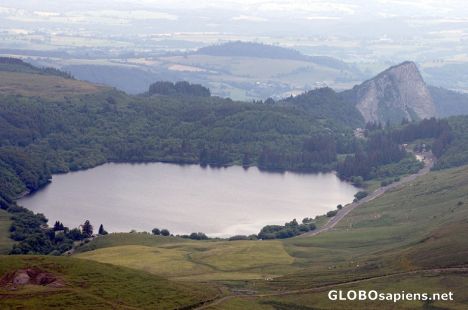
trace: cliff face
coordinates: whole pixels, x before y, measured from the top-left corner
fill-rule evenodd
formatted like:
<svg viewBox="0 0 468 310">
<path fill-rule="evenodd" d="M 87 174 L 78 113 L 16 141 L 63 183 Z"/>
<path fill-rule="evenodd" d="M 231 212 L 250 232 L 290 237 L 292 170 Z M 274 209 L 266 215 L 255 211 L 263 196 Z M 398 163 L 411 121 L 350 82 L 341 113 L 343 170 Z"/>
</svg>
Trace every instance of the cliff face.
<svg viewBox="0 0 468 310">
<path fill-rule="evenodd" d="M 411 62 L 405 62 L 396 66 L 389 68 L 375 77 L 353 88 L 350 92 L 356 103 L 356 108 L 360 111 L 366 122 L 379 122 L 384 124 L 387 122 L 395 123 L 400 122 L 405 118 L 409 120 L 416 120 L 436 116 L 436 109 L 428 89 L 415 63 Z"/>
</svg>

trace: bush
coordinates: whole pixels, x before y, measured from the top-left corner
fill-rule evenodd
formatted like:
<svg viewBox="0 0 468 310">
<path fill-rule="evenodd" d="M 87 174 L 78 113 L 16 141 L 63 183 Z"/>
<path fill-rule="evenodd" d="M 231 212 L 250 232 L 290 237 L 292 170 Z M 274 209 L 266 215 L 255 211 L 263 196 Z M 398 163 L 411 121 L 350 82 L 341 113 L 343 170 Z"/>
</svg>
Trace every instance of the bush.
<svg viewBox="0 0 468 310">
<path fill-rule="evenodd" d="M 340 205 L 337 205 L 337 209 L 340 210 L 343 208 L 342 204 L 338 204 Z"/>
<path fill-rule="evenodd" d="M 244 235 L 238 235 L 232 236 L 227 239 L 230 241 L 248 240 L 258 240 L 258 236 L 254 234 L 252 234 L 248 236 Z"/>
<path fill-rule="evenodd" d="M 196 234 L 195 232 L 190 234 L 189 238 L 193 240 L 205 240 L 209 239 L 207 235 L 201 232 L 197 232 Z"/>
<path fill-rule="evenodd" d="M 284 224 L 286 225 L 268 225 L 262 228 L 262 229 L 258 235 L 258 238 L 263 240 L 270 239 L 281 239 L 293 237 L 301 234 L 315 229 L 316 227 L 314 223 L 308 223 L 298 224 L 297 220 L 295 219 L 290 222 Z M 304 220 L 308 221 L 309 219 L 305 218 Z M 252 235 L 248 237 L 253 237 Z"/>
<path fill-rule="evenodd" d="M 331 210 L 333 211 L 328 211 L 326 215 L 328 216 L 326 217 L 332 217 L 336 216 L 337 212 L 337 210 Z"/>
<path fill-rule="evenodd" d="M 170 236 L 170 233 L 168 229 L 162 229 L 161 231 L 161 235 L 164 236 Z"/>
<path fill-rule="evenodd" d="M 155 235 L 161 235 L 161 230 L 157 228 L 153 228 L 155 229 L 152 229 L 152 234 Z"/>
<path fill-rule="evenodd" d="M 360 200 L 368 196 L 368 192 L 364 191 L 360 191 L 353 196 L 358 200 Z"/>
</svg>

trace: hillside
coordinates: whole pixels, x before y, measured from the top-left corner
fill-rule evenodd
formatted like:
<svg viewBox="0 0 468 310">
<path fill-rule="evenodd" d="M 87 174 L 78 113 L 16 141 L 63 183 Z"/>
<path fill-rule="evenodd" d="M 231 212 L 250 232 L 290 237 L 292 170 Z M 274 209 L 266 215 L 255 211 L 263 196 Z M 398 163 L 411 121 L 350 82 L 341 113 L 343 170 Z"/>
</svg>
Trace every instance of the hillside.
<svg viewBox="0 0 468 310">
<path fill-rule="evenodd" d="M 341 95 L 330 88 L 319 88 L 294 97 L 287 98 L 278 102 L 280 104 L 296 106 L 300 107 L 319 118 L 332 118 L 336 119 L 342 123 L 353 128 L 362 127 L 364 126 L 364 119 L 362 116 L 353 104 L 343 99 Z"/>
<path fill-rule="evenodd" d="M 436 87 L 430 86 L 429 90 L 437 111 L 437 115 L 440 117 L 446 117 L 460 115 L 468 115 L 468 94 L 449 90 L 441 87 Z"/>
<path fill-rule="evenodd" d="M 0 95 L 18 95 L 30 97 L 40 97 L 53 100 L 62 100 L 66 97 L 100 92 L 106 90 L 106 88 L 85 82 L 73 79 L 69 74 L 52 68 L 40 68 L 33 66 L 18 59 L 0 57 Z"/>
<path fill-rule="evenodd" d="M 355 102 L 357 109 L 360 111 L 366 122 L 384 123 L 400 123 L 403 119 L 412 120 L 419 120 L 436 116 L 436 110 L 430 93 L 416 65 L 412 62 L 405 62 L 392 67 L 382 72 L 375 77 L 356 86 L 352 89 L 343 93 L 346 99 Z"/>
<path fill-rule="evenodd" d="M 176 309 L 186 306 L 193 306 L 215 297 L 219 292 L 215 288 L 208 285 L 194 285 L 177 283 L 140 271 L 66 257 L 34 256 L 0 256 L 0 275 L 4 275 L 0 281 L 0 304 L 2 309 L 16 309 L 20 308 L 35 309 L 65 308 L 80 309 Z M 31 282 L 33 273 L 41 273 L 46 280 L 38 283 L 26 285 L 12 285 L 15 273 L 27 271 L 31 274 Z M 45 284 L 50 281 L 54 281 L 50 284 Z"/>
<path fill-rule="evenodd" d="M 0 255 L 4 254 L 8 254 L 12 246 L 12 241 L 9 237 L 9 229 L 11 224 L 10 215 L 10 214 L 5 211 L 0 209 Z"/>
</svg>

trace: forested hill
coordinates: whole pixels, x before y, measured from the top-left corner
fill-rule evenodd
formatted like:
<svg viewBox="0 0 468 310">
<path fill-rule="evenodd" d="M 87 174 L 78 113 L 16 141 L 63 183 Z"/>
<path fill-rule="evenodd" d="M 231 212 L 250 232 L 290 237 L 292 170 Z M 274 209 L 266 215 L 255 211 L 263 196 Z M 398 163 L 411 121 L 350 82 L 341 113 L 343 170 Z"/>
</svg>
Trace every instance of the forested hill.
<svg viewBox="0 0 468 310">
<path fill-rule="evenodd" d="M 430 86 L 429 89 L 437 111 L 438 117 L 444 117 L 460 115 L 468 115 L 468 94 L 454 91 L 446 89 L 440 87 L 436 87 Z"/>
<path fill-rule="evenodd" d="M 194 52 L 196 54 L 216 56 L 243 57 L 272 58 L 270 59 L 287 59 L 292 60 L 307 61 L 328 67 L 343 70 L 347 70 L 351 69 L 348 64 L 338 59 L 326 56 L 313 56 L 305 55 L 296 50 L 273 45 L 269 45 L 260 43 L 236 41 L 215 45 L 213 45 L 201 48 Z"/>
<path fill-rule="evenodd" d="M 333 89 L 327 87 L 309 91 L 295 97 L 290 97 L 280 101 L 278 103 L 283 105 L 300 107 L 318 118 L 329 119 L 334 119 L 339 122 L 353 128 L 364 127 L 364 119 L 361 114 L 352 102 L 347 100 L 340 94 L 335 92 Z"/>
<path fill-rule="evenodd" d="M 209 164 L 220 166 L 234 164 L 247 166 L 256 165 L 263 169 L 278 170 L 300 170 L 317 171 L 333 169 L 336 165 L 337 153 L 348 153 L 353 151 L 354 140 L 351 126 L 331 116 L 335 113 L 329 111 L 318 114 L 309 113 L 300 107 L 259 103 L 245 103 L 209 96 L 209 90 L 193 85 L 181 83 L 170 85 L 170 89 L 200 93 L 200 96 L 183 96 L 163 95 L 143 97 L 130 96 L 109 88 L 101 88 L 91 84 L 54 75 L 19 72 L 9 70 L 0 72 L 5 82 L 16 80 L 16 84 L 0 90 L 0 164 L 1 196 L 8 201 L 12 201 L 22 192 L 35 190 L 48 182 L 52 173 L 89 168 L 109 161 L 122 162 L 143 162 L 156 161 Z M 13 66 L 22 66 L 21 62 L 13 62 Z M 76 84 L 59 84 L 67 80 Z"/>
<path fill-rule="evenodd" d="M 21 60 L 16 58 L 4 57 L 0 57 L 0 71 L 11 72 L 15 72 L 28 73 L 48 75 L 58 76 L 71 79 L 72 77 L 70 74 L 56 69 L 47 67 L 48 68 L 39 68 L 32 65 Z"/>
</svg>

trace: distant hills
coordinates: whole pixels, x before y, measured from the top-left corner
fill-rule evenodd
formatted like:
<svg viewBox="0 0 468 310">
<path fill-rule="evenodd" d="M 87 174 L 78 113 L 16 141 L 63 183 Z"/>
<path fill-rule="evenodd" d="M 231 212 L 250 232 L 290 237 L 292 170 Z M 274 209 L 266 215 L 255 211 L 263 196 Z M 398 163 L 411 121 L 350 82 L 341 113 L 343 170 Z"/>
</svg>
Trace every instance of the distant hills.
<svg viewBox="0 0 468 310">
<path fill-rule="evenodd" d="M 305 55 L 296 50 L 273 45 L 251 42 L 234 41 L 217 45 L 213 45 L 201 48 L 195 51 L 193 54 L 217 56 L 240 57 L 271 58 L 269 59 L 286 59 L 304 61 L 316 63 L 316 64 L 332 68 L 343 70 L 353 70 L 349 64 L 335 58 L 326 56 L 311 56 Z"/>
<path fill-rule="evenodd" d="M 131 94 L 138 94 L 146 91 L 151 83 L 164 80 L 174 82 L 183 80 L 210 88 L 213 95 L 247 101 L 263 99 L 273 97 L 277 99 L 298 94 L 319 87 L 329 86 L 335 89 L 347 89 L 358 83 L 367 77 L 353 65 L 332 57 L 305 55 L 296 50 L 278 46 L 258 43 L 236 41 L 215 45 L 208 46 L 192 51 L 164 54 L 145 57 L 134 55 L 118 59 L 74 59 L 70 57 L 43 59 L 36 64 L 57 67 L 72 74 L 79 79 L 112 86 Z"/>
</svg>

